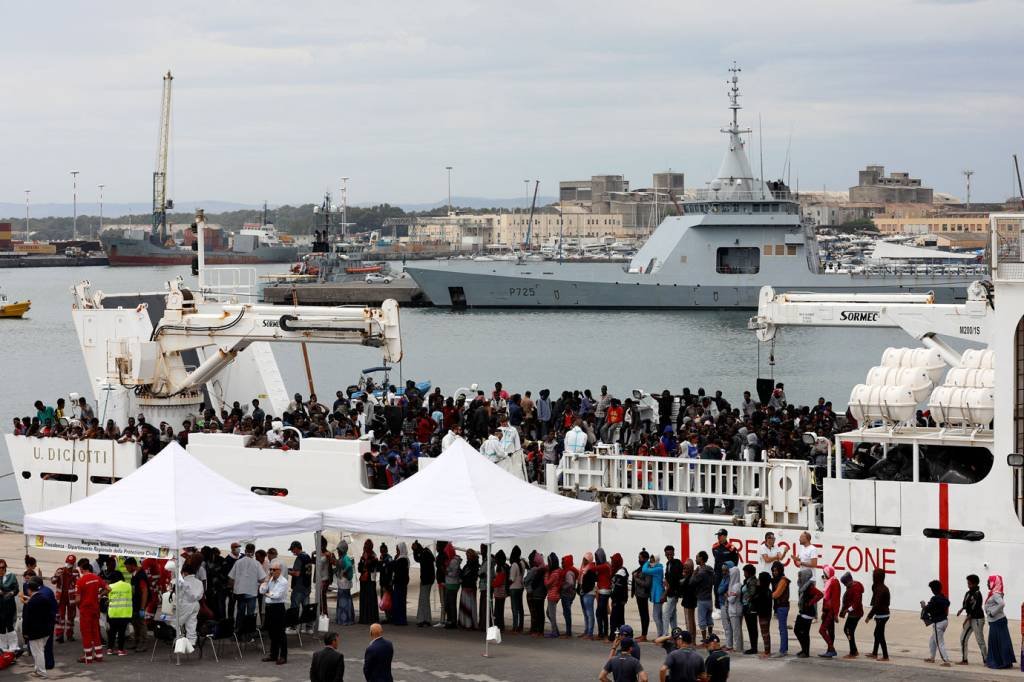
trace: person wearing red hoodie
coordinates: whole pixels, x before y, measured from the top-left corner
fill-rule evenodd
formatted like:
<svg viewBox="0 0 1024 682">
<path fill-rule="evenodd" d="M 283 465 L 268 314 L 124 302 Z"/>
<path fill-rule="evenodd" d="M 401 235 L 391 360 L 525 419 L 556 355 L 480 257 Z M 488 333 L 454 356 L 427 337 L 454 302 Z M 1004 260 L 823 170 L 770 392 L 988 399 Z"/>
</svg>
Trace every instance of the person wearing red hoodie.
<svg viewBox="0 0 1024 682">
<path fill-rule="evenodd" d="M 836 579 L 834 567 L 827 565 L 822 568 L 825 581 L 822 603 L 822 617 L 819 632 L 826 644 L 827 650 L 818 656 L 824 658 L 833 658 L 837 656 L 834 646 L 835 640 L 835 624 L 838 620 L 840 609 L 840 582 Z"/>
<path fill-rule="evenodd" d="M 579 571 L 574 565 L 572 555 L 567 555 L 562 557 L 562 581 L 560 598 L 565 624 L 565 631 L 562 635 L 563 638 L 572 638 L 572 606 L 575 599 L 577 588 L 579 584 L 580 575 Z"/>
<path fill-rule="evenodd" d="M 595 564 L 595 571 L 597 578 L 597 598 L 596 617 L 598 629 L 598 638 L 603 640 L 609 637 L 609 603 L 612 585 L 611 580 L 611 569 L 609 565 L 603 548 L 599 548 L 594 552 Z"/>
<path fill-rule="evenodd" d="M 550 638 L 558 638 L 560 634 L 557 623 L 557 608 L 561 598 L 561 590 L 563 573 L 557 555 L 553 552 L 548 555 L 547 562 L 547 570 L 544 580 L 544 585 L 547 591 L 546 598 L 546 613 L 552 631 L 544 636 Z"/>
<path fill-rule="evenodd" d="M 843 631 L 849 642 L 849 654 L 842 658 L 847 659 L 858 658 L 858 651 L 855 639 L 855 632 L 860 620 L 864 614 L 863 602 L 864 586 L 858 581 L 854 580 L 851 573 L 847 570 L 839 580 L 845 588 L 840 614 L 845 617 Z"/>
</svg>

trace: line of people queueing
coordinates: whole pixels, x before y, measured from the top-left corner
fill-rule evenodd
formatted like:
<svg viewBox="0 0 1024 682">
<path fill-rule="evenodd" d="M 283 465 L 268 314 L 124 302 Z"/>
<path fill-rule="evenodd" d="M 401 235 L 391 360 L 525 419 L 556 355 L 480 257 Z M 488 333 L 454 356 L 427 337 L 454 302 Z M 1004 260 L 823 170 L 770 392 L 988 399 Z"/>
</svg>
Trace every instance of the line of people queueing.
<svg viewBox="0 0 1024 682">
<path fill-rule="evenodd" d="M 452 543 L 438 541 L 434 550 L 414 541 L 411 558 L 419 565 L 420 590 L 415 623 L 420 627 L 432 626 L 431 595 L 436 584 L 442 609 L 438 626 L 484 629 L 487 581 L 491 581 L 493 624 L 505 632 L 524 633 L 529 612 L 529 634 L 534 637 L 573 637 L 573 606 L 578 597 L 583 617 L 581 638 L 613 640 L 625 621 L 625 607 L 632 596 L 640 618 L 639 642 L 646 642 L 652 621 L 660 638 L 678 627 L 678 607 L 682 609 L 685 628 L 706 644 L 714 632 L 713 609 L 720 609 L 724 650 L 772 657 L 772 618 L 777 622 L 778 657 L 789 654 L 789 612 L 794 595 L 797 611 L 792 630 L 800 646 L 798 657 L 810 657 L 812 622 L 819 621 L 818 631 L 826 646 L 822 658 L 836 658 L 836 627 L 842 618 L 842 632 L 849 644 L 848 659 L 860 656 L 855 635 L 860 622 L 875 622 L 870 658 L 889 661 L 885 630 L 890 617 L 890 596 L 883 569 L 874 569 L 869 606 L 865 612 L 865 587 L 848 572 L 838 577 L 832 566 L 819 566 L 819 549 L 812 544 L 810 533 L 802 533 L 791 560 L 798 569 L 794 594 L 784 568 L 790 547 L 776 545 L 774 533 L 768 532 L 758 550 L 760 570 L 752 564 L 740 565 L 738 553 L 723 527 L 711 552 L 698 551 L 693 559 L 676 559 L 674 546 L 664 547 L 665 561 L 643 549 L 637 556 L 637 567 L 630 572 L 617 552 L 609 558 L 603 548 L 585 553 L 578 569 L 572 557 L 531 551 L 525 558 L 520 548 L 495 552 L 488 569 L 484 571 L 485 548 L 464 550 L 461 558 Z M 410 563 L 406 545 L 400 542 L 395 558 L 388 557 L 386 546 L 379 557 L 368 538 L 357 563 L 348 554 L 347 542 L 340 542 L 333 568 L 338 590 L 335 622 L 343 626 L 357 622 L 350 589 L 357 578 L 360 586 L 359 624 L 377 622 L 382 609 L 391 624 L 407 625 L 406 603 Z M 978 575 L 967 576 L 968 589 L 957 615 L 965 615 L 961 640 L 962 664 L 967 664 L 969 639 L 974 635 L 986 666 L 1006 669 L 1016 662 L 1005 613 L 1002 577 L 989 576 L 987 597 L 982 595 Z M 950 603 L 939 580 L 930 582 L 931 599 L 921 602 L 923 620 L 930 630 L 930 662 L 938 653 L 944 666 L 950 664 L 943 637 L 948 626 Z M 511 622 L 507 629 L 505 602 L 510 602 Z M 983 630 L 987 622 L 989 631 L 987 645 Z"/>
</svg>

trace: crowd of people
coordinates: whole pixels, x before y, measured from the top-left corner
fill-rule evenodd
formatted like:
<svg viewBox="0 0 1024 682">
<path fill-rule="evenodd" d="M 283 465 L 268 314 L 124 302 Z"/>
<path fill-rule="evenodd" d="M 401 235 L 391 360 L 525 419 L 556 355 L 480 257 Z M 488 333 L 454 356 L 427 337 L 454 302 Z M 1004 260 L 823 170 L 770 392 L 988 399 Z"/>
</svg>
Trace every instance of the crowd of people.
<svg viewBox="0 0 1024 682">
<path fill-rule="evenodd" d="M 485 548 L 457 548 L 450 542 L 396 544 L 393 554 L 386 544 L 366 539 L 357 557 L 344 539 L 331 551 L 325 538 L 312 558 L 297 540 L 289 545 L 290 562 L 284 562 L 275 549 L 233 543 L 227 554 L 214 547 L 188 548 L 178 558 L 178 579 L 166 560 L 105 556 L 89 559 L 70 555 L 52 575 L 44 577 L 33 557 L 26 556 L 22 584 L 0 560 L 0 651 L 21 653 L 15 621 L 21 601 L 21 633 L 40 677 L 53 667 L 53 642 L 73 641 L 78 634 L 82 643 L 81 664 L 91 664 L 135 650 L 148 650 L 152 630 L 176 626 L 192 646 L 202 646 L 206 635 L 236 634 L 244 641 L 254 640 L 260 629 L 270 637 L 264 661 L 284 665 L 288 659 L 288 628 L 317 621 L 299 619 L 317 585 L 315 614 L 328 616 L 329 592 L 334 590 L 334 623 L 341 626 L 388 624 L 484 630 L 490 625 L 504 633 L 539 638 L 580 638 L 613 643 L 602 678 L 641 679 L 641 642 L 653 642 L 669 652 L 661 669 L 674 681 L 694 679 L 702 671 L 712 680 L 727 680 L 730 654 L 780 658 L 790 654 L 790 629 L 796 640 L 797 658 L 810 658 L 815 624 L 823 658 L 890 660 L 886 633 L 891 599 L 882 568 L 874 570 L 870 592 L 848 572 L 840 576 L 822 560 L 810 534 L 804 531 L 791 551 L 768 532 L 757 552 L 757 563 L 741 564 L 737 547 L 723 527 L 712 547 L 681 558 L 670 545 L 659 555 L 641 548 L 631 568 L 621 554 L 598 548 L 579 557 L 523 551 L 517 546 L 488 555 Z M 975 641 L 982 662 L 990 668 L 1008 668 L 1017 663 L 1005 612 L 1003 580 L 997 575 L 988 576 L 986 594 L 977 575 L 968 575 L 962 606 L 953 617 L 963 615 L 960 663 L 966 665 Z M 920 613 L 929 635 L 929 662 L 952 663 L 944 638 L 952 615 L 947 586 L 933 579 Z M 873 623 L 870 654 L 858 648 L 858 625 Z M 626 606 L 633 601 L 639 623 L 626 623 Z M 410 580 L 418 580 L 418 599 L 410 611 Z M 837 628 L 848 649 L 840 653 Z"/>
</svg>

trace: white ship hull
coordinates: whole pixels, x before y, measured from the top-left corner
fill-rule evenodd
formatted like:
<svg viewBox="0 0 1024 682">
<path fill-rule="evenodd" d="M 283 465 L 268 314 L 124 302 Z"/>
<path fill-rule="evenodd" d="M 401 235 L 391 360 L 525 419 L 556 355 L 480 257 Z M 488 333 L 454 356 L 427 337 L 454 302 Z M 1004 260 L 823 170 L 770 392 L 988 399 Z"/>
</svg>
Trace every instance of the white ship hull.
<svg viewBox="0 0 1024 682">
<path fill-rule="evenodd" d="M 956 593 L 968 573 L 1013 575 L 1024 547 L 1024 530 L 1012 515 L 1008 497 L 1009 480 L 990 477 L 976 484 L 889 483 L 890 490 L 875 502 L 876 481 L 827 480 L 825 494 L 830 510 L 840 510 L 826 518 L 826 531 L 813 533 L 813 543 L 820 548 L 820 565 L 831 564 L 841 573 L 847 570 L 868 586 L 873 568 L 885 569 L 895 609 L 916 610 L 918 601 L 928 596 L 927 581 L 940 578 Z M 260 450 L 244 447 L 245 437 L 226 434 L 192 434 L 189 451 L 214 470 L 247 489 L 266 491 L 272 488 L 285 503 L 316 510 L 359 501 L 380 492 L 365 488 L 361 454 L 369 449 L 368 441 L 304 439 L 301 451 Z M 110 480 L 125 476 L 138 467 L 141 456 L 135 444 L 116 444 L 109 441 L 71 442 L 60 439 L 37 439 L 5 435 L 26 513 L 59 506 L 107 488 Z M 619 551 L 630 566 L 641 548 L 660 552 L 665 545 L 675 545 L 678 556 L 689 557 L 701 550 L 710 552 L 719 528 L 726 525 L 743 562 L 758 565 L 758 546 L 767 531 L 773 529 L 781 546 L 796 545 L 801 527 L 749 527 L 723 524 L 720 519 L 701 521 L 646 520 L 631 518 L 606 518 L 600 524 L 501 544 L 507 552 L 514 543 L 523 548 L 578 556 L 601 545 L 611 554 Z M 983 541 L 943 540 L 923 536 L 923 528 L 968 528 L 978 524 L 979 501 L 996 497 L 1006 497 L 1006 504 L 997 506 L 1002 524 L 990 517 Z M 867 502 L 893 517 L 885 521 L 901 527 L 901 535 L 847 532 L 854 514 L 863 513 Z M 1007 598 L 1010 605 L 1024 600 L 1024 582 L 1007 580 Z M 900 496 L 916 503 L 900 506 Z M 795 571 L 789 558 L 786 570 Z M 404 538 L 425 541 L 436 538 Z"/>
</svg>

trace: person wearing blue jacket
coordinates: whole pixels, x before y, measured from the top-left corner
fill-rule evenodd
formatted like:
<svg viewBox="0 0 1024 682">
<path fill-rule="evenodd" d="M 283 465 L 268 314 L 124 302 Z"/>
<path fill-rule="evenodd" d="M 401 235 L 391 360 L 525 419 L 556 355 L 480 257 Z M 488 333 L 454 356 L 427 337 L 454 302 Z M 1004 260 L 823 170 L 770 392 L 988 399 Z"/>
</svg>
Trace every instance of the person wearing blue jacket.
<svg viewBox="0 0 1024 682">
<path fill-rule="evenodd" d="M 665 600 L 664 577 L 664 568 L 660 563 L 657 554 L 652 554 L 648 562 L 642 566 L 642 570 L 645 575 L 651 576 L 650 600 L 653 605 L 653 618 L 656 626 L 658 637 L 664 636 L 664 623 L 662 615 L 662 605 Z"/>
</svg>

